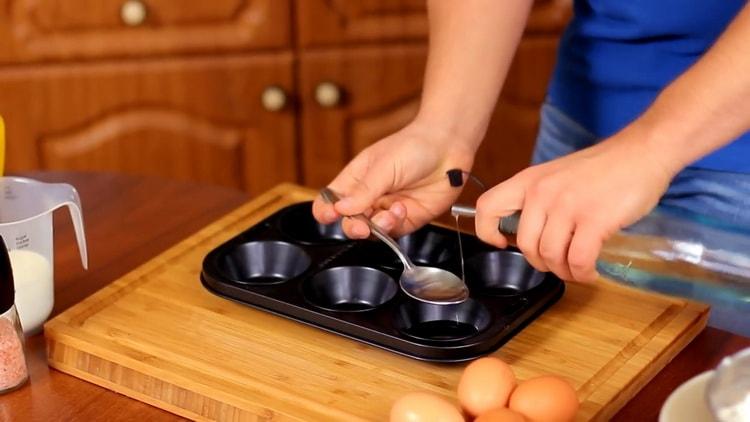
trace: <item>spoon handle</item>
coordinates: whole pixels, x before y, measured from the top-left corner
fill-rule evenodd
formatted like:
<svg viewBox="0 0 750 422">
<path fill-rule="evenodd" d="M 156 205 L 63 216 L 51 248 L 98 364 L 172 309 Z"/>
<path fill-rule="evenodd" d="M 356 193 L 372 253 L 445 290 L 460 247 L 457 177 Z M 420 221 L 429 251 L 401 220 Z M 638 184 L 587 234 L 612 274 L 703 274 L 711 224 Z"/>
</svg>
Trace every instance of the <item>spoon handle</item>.
<svg viewBox="0 0 750 422">
<path fill-rule="evenodd" d="M 373 234 L 389 246 L 397 255 L 404 265 L 406 270 L 412 270 L 414 265 L 405 253 L 403 253 L 398 243 L 363 214 L 348 215 L 347 217 L 357 219 L 367 224 Z M 333 204 L 340 199 L 337 194 L 329 188 L 325 187 L 319 191 L 324 200 L 330 204 Z"/>
</svg>

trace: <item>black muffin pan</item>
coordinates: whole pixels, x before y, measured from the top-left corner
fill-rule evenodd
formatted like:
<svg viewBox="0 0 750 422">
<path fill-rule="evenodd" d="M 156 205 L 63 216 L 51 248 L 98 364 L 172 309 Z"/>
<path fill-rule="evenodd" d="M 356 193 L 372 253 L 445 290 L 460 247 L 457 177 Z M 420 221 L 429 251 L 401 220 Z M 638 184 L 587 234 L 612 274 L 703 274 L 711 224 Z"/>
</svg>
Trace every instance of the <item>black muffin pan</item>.
<svg viewBox="0 0 750 422">
<path fill-rule="evenodd" d="M 414 300 L 401 291 L 398 282 L 403 267 L 397 257 L 387 246 L 376 240 L 350 240 L 344 234 L 339 224 L 321 225 L 312 218 L 310 201 L 286 207 L 216 248 L 204 258 L 201 279 L 204 286 L 213 293 L 238 302 L 417 359 L 444 362 L 454 362 L 472 359 L 495 350 L 523 327 L 560 298 L 565 285 L 551 273 L 541 273 L 532 268 L 518 251 L 513 249 L 500 250 L 487 245 L 470 235 L 462 234 L 466 276 L 471 298 L 458 305 L 433 305 Z M 418 231 L 397 240 L 416 264 L 434 266 L 461 274 L 456 231 L 428 224 Z"/>
</svg>

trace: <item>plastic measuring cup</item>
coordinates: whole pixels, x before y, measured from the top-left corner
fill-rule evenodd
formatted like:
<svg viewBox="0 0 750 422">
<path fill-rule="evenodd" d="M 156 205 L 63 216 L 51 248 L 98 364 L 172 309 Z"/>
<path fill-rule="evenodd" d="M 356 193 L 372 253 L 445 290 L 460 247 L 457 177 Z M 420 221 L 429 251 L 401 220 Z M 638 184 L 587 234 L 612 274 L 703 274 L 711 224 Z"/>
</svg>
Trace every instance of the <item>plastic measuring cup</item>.
<svg viewBox="0 0 750 422">
<path fill-rule="evenodd" d="M 85 236 L 79 196 L 74 187 L 68 184 L 58 183 L 52 184 L 19 177 L 0 177 L 0 234 L 4 239 L 10 255 L 16 287 L 15 300 L 24 334 L 32 334 L 38 332 L 52 311 L 54 299 L 53 256 L 53 226 L 52 211 L 67 205 L 73 222 L 83 267 L 87 268 L 88 263 Z"/>
</svg>

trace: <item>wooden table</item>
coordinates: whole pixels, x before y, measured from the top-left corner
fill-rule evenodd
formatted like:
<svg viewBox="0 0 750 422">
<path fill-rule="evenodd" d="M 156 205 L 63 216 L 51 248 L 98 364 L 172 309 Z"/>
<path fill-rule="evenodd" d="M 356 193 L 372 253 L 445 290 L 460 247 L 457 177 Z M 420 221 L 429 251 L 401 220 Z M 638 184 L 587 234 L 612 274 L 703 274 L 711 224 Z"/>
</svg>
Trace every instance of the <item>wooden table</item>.
<svg viewBox="0 0 750 422">
<path fill-rule="evenodd" d="M 89 249 L 90 269 L 86 272 L 81 268 L 72 228 L 67 213 L 59 212 L 55 214 L 55 303 L 54 316 L 247 200 L 247 196 L 241 192 L 213 186 L 99 173 L 31 173 L 26 176 L 40 180 L 72 183 L 78 189 L 82 200 Z M 127 421 L 136 419 L 153 421 L 178 420 L 176 416 L 48 368 L 46 364 L 44 339 L 40 334 L 27 340 L 27 354 L 31 375 L 31 384 L 0 399 L 0 420 L 34 421 L 38 420 Z M 638 421 L 656 420 L 662 403 L 675 388 L 690 377 L 717 365 L 722 357 L 750 346 L 750 339 L 708 327 L 620 412 L 614 420 Z"/>
</svg>

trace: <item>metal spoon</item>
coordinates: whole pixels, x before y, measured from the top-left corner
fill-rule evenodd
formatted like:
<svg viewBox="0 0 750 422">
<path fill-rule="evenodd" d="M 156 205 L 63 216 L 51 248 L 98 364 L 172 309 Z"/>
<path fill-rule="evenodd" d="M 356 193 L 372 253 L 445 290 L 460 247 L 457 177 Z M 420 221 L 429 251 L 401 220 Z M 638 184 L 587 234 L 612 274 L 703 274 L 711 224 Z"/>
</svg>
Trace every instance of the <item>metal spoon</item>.
<svg viewBox="0 0 750 422">
<path fill-rule="evenodd" d="M 405 266 L 399 281 L 402 290 L 412 298 L 428 303 L 444 305 L 461 303 L 469 297 L 468 289 L 463 281 L 451 272 L 438 268 L 415 265 L 401 249 L 396 241 L 383 231 L 363 214 L 346 216 L 358 219 L 368 225 L 372 233 L 392 249 Z M 333 204 L 340 199 L 330 188 L 323 188 L 320 193 L 326 202 Z"/>
</svg>

